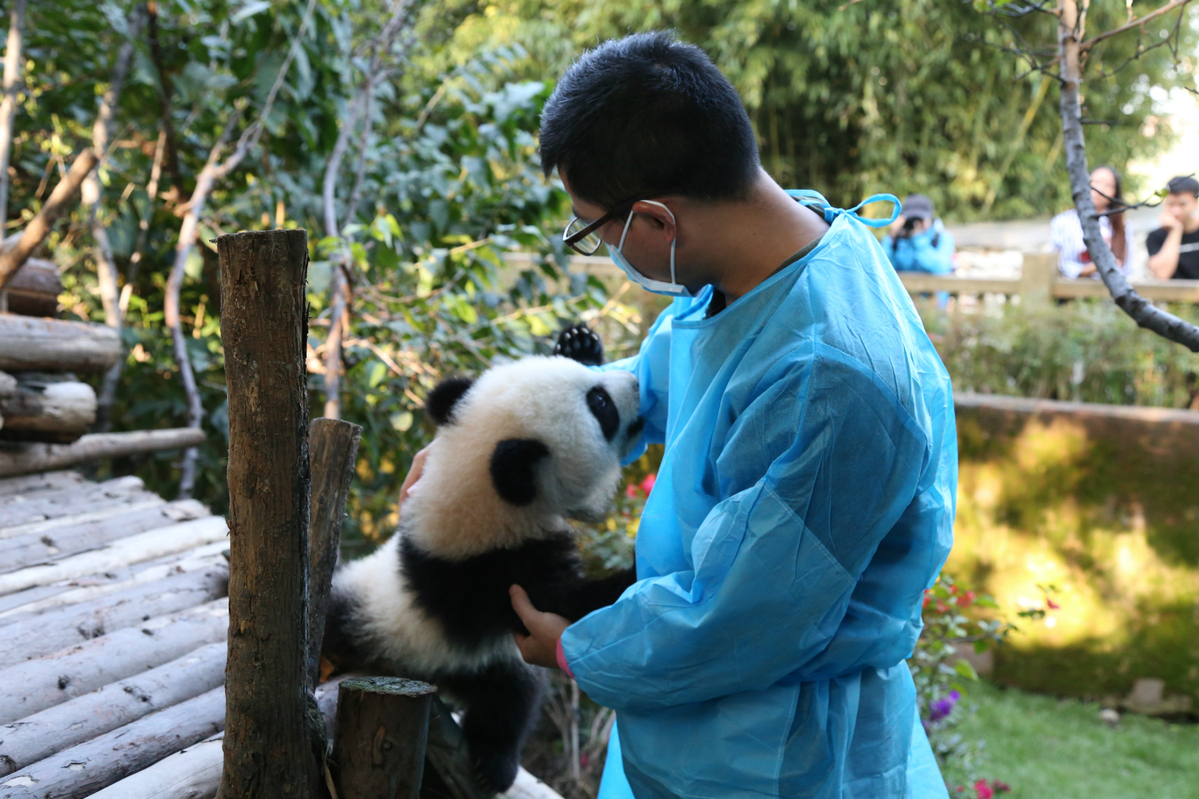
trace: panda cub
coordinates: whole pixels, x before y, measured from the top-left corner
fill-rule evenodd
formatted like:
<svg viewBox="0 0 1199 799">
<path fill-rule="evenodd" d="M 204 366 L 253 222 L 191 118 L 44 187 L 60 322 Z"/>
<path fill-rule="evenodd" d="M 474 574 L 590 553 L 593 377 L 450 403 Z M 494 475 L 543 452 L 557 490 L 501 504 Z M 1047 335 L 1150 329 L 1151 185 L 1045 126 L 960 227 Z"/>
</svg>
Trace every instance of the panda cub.
<svg viewBox="0 0 1199 799">
<path fill-rule="evenodd" d="M 541 697 L 540 675 L 522 661 L 511 634 L 526 631 L 510 605 L 509 586 L 523 585 L 535 607 L 575 620 L 614 601 L 635 580 L 631 569 L 600 580 L 585 580 L 569 519 L 602 519 L 618 486 L 621 458 L 631 449 L 642 429 L 637 378 L 626 371 L 596 372 L 583 365 L 604 360 L 598 338 L 582 324 L 564 330 L 552 357 L 530 357 L 488 370 L 476 380 L 449 378 L 429 393 L 425 408 L 438 427 L 420 478 L 405 501 L 397 533 L 373 554 L 340 568 L 334 575 L 323 653 L 340 669 L 362 669 L 430 681 L 465 704 L 462 727 L 482 784 L 500 793 L 515 780 L 522 743 L 535 725 Z"/>
</svg>

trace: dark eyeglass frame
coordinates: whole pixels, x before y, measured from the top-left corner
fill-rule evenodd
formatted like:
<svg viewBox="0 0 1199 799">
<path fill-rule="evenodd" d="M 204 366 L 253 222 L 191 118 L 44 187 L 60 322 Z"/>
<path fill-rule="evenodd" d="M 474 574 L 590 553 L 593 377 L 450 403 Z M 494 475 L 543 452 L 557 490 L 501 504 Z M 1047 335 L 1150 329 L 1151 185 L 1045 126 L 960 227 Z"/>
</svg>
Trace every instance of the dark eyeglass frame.
<svg viewBox="0 0 1199 799">
<path fill-rule="evenodd" d="M 563 231 L 563 242 L 577 253 L 587 256 L 593 255 L 599 248 L 603 242 L 597 243 L 595 247 L 589 251 L 584 247 L 579 246 L 578 242 L 614 218 L 627 215 L 631 209 L 637 202 L 684 193 L 680 188 L 666 191 L 655 192 L 622 202 L 600 217 L 573 234 L 568 231 L 580 218 L 574 215 Z"/>
</svg>

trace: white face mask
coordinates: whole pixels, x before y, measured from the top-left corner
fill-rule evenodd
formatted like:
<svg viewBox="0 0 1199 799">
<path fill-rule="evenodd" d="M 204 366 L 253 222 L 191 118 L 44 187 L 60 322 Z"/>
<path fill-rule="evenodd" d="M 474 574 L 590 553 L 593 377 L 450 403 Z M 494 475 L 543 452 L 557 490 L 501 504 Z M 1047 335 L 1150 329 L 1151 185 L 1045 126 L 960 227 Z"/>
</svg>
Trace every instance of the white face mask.
<svg viewBox="0 0 1199 799">
<path fill-rule="evenodd" d="M 676 274 L 675 251 L 677 236 L 671 243 L 670 259 L 671 281 L 666 282 L 649 278 L 634 268 L 623 255 L 622 250 L 635 212 L 630 210 L 618 247 L 605 245 L 611 258 L 631 280 L 650 292 L 675 297 L 690 297 L 694 296 L 687 287 L 677 282 Z M 670 215 L 671 221 L 676 221 L 673 214 L 663 203 L 646 200 L 642 202 L 660 207 Z"/>
</svg>

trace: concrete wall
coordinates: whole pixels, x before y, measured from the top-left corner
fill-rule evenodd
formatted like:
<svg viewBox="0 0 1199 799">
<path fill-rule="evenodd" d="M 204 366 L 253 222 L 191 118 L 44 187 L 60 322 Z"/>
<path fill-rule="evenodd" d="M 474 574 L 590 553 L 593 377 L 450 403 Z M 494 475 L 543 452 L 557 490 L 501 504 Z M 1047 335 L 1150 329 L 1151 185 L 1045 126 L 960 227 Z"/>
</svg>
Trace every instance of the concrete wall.
<svg viewBox="0 0 1199 799">
<path fill-rule="evenodd" d="M 1058 586 L 1054 609 L 1041 621 L 1018 621 L 1022 629 L 996 654 L 994 676 L 998 681 L 1042 692 L 1116 700 L 1130 696 L 1138 679 L 1161 679 L 1166 689 L 1161 711 L 1183 712 L 1199 706 L 1199 412 L 1070 403 L 977 395 L 956 397 L 961 464 L 955 546 L 946 569 L 992 593 L 1010 619 L 1021 608 L 1046 607 L 1038 584 Z"/>
</svg>

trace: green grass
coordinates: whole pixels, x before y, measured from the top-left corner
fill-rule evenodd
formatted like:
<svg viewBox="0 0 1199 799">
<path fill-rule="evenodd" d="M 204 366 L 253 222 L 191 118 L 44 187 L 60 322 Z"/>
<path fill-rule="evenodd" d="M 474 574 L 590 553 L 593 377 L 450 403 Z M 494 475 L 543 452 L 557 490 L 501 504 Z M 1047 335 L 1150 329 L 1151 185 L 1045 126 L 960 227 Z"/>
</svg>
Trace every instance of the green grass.
<svg viewBox="0 0 1199 799">
<path fill-rule="evenodd" d="M 967 708 L 977 705 L 976 713 L 966 715 L 958 730 L 967 741 L 985 740 L 984 754 L 978 765 L 979 775 L 1009 783 L 1013 792 L 996 796 L 1001 799 L 1199 799 L 1199 724 L 1170 724 L 1157 720 L 1125 714 L 1116 728 L 1109 728 L 1100 718 L 1099 704 L 1030 694 L 982 683 L 969 686 L 969 693 L 963 701 Z M 975 797 L 969 784 L 962 793 L 951 792 L 951 796 Z"/>
</svg>

